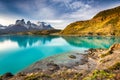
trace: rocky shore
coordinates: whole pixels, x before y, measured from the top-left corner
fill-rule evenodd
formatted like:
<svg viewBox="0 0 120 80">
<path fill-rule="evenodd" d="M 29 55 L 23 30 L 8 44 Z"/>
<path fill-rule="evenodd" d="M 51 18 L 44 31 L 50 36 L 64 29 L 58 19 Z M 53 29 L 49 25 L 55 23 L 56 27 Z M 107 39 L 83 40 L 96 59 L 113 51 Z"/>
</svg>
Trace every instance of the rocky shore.
<svg viewBox="0 0 120 80">
<path fill-rule="evenodd" d="M 106 49 L 90 49 L 84 53 L 87 53 L 85 54 L 75 52 L 65 53 L 67 54 L 62 54 L 50 57 L 37 62 L 21 72 L 15 75 L 10 74 L 12 73 L 7 73 L 1 76 L 0 79 L 1 80 L 120 80 L 120 44 L 113 44 L 108 50 Z"/>
</svg>

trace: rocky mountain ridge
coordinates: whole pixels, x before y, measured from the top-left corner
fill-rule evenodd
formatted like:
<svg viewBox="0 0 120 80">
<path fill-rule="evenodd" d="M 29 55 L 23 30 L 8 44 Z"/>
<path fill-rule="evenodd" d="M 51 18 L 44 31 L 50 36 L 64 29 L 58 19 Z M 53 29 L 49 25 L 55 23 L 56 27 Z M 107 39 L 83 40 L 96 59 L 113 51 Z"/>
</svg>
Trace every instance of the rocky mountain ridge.
<svg viewBox="0 0 120 80">
<path fill-rule="evenodd" d="M 1 35 L 3 33 L 13 33 L 22 32 L 31 31 L 44 30 L 49 30 L 54 29 L 51 25 L 44 22 L 38 22 L 37 24 L 33 23 L 32 23 L 29 21 L 28 20 L 26 24 L 23 18 L 22 20 L 16 20 L 15 24 L 12 24 L 8 26 L 4 26 L 0 25 L 0 31 Z"/>
</svg>

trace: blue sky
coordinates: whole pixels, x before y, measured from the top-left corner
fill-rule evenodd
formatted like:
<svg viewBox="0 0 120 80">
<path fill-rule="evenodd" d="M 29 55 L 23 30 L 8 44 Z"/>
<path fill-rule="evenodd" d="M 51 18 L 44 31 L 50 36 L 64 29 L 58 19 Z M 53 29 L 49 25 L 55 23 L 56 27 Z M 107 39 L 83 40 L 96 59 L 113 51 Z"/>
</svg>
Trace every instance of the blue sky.
<svg viewBox="0 0 120 80">
<path fill-rule="evenodd" d="M 82 20 L 86 20 L 91 18 L 100 11 L 103 10 L 111 8 L 118 6 L 120 6 L 120 0 L 0 0 L 0 24 L 4 25 L 13 24 L 18 19 L 22 19 L 22 18 L 26 20 L 31 20 L 32 22 L 43 21 L 50 23 L 53 27 L 62 29 L 66 27 L 66 25 L 70 24 L 72 22 Z"/>
</svg>

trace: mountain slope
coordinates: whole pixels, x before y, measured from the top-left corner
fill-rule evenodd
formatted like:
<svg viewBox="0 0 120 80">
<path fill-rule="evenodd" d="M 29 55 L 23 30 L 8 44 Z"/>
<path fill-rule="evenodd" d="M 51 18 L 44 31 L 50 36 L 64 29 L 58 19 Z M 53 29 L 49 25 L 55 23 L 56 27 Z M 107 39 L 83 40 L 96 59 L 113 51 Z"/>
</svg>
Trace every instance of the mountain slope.
<svg viewBox="0 0 120 80">
<path fill-rule="evenodd" d="M 0 25 L 0 34 L 8 33 L 12 33 L 25 32 L 32 31 L 45 30 L 53 30 L 54 29 L 51 25 L 44 22 L 39 22 L 36 24 L 32 23 L 29 21 L 28 20 L 26 24 L 23 18 L 22 20 L 16 20 L 16 23 L 8 26 L 4 26 Z"/>
<path fill-rule="evenodd" d="M 61 34 L 66 35 L 78 35 L 82 36 L 87 35 L 105 35 L 112 36 L 110 35 L 120 36 L 120 6 L 112 9 L 105 10 L 100 12 L 90 20 L 82 21 L 75 22 L 70 24 L 62 31 L 61 30 Z"/>
</svg>

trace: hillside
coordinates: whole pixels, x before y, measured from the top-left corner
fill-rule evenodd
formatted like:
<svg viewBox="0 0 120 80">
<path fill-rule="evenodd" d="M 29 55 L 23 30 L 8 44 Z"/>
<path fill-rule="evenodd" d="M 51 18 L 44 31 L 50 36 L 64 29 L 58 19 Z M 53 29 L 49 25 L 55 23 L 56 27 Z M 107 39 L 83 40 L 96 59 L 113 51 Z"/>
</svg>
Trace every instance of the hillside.
<svg viewBox="0 0 120 80">
<path fill-rule="evenodd" d="M 84 36 L 89 35 L 87 36 L 92 35 L 101 35 L 112 36 L 110 35 L 120 36 L 120 6 L 117 7 L 112 9 L 105 10 L 100 12 L 96 15 L 90 20 L 83 21 L 79 21 L 69 24 L 63 31 L 62 30 L 60 34 L 65 35 L 75 35 Z"/>
</svg>

